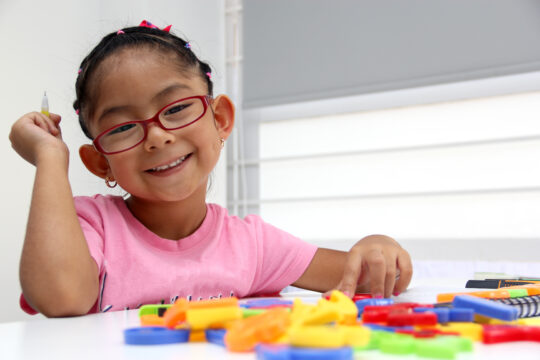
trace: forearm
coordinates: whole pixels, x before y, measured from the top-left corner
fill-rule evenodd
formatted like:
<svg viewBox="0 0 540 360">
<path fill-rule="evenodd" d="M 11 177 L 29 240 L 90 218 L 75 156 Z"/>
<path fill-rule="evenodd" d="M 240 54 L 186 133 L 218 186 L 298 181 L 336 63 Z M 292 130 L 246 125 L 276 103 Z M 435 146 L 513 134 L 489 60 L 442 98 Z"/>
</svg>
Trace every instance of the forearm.
<svg viewBox="0 0 540 360">
<path fill-rule="evenodd" d="M 38 310 L 48 316 L 61 316 L 78 315 L 86 313 L 96 301 L 98 290 L 98 276 L 96 264 L 91 257 L 77 217 L 67 173 L 67 163 L 52 156 L 43 156 L 36 165 L 36 174 L 26 234 L 20 265 L 20 280 L 26 300 Z"/>
<path fill-rule="evenodd" d="M 324 292 L 335 288 L 343 276 L 344 266 L 346 261 L 347 253 L 340 251 L 331 249 L 319 248 L 316 253 L 307 269 L 300 279 L 291 285 L 314 291 Z"/>
</svg>

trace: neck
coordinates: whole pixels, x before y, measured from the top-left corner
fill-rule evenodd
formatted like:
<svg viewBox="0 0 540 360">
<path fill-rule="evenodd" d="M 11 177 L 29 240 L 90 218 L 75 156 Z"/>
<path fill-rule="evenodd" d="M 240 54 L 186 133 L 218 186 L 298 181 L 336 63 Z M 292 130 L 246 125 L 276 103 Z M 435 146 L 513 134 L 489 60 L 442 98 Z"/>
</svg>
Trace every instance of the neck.
<svg viewBox="0 0 540 360">
<path fill-rule="evenodd" d="M 202 223 L 206 215 L 206 186 L 202 186 L 193 194 L 189 198 L 174 202 L 152 201 L 132 196 L 126 200 L 127 207 L 137 219 L 150 230 L 159 236 L 166 239 L 177 240 L 184 238 L 194 233 Z"/>
</svg>

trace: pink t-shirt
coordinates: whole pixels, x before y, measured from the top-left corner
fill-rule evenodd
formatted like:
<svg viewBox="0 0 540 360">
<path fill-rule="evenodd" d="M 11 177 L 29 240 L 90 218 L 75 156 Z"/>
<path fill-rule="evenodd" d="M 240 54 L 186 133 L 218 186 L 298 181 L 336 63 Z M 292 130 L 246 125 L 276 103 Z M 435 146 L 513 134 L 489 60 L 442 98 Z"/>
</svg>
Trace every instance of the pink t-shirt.
<svg viewBox="0 0 540 360">
<path fill-rule="evenodd" d="M 201 226 L 191 235 L 178 241 L 163 239 L 149 230 L 132 215 L 122 197 L 96 195 L 92 197 L 75 197 L 75 203 L 80 222 L 92 256 L 98 265 L 100 281 L 99 297 L 91 312 L 128 309 L 136 308 L 144 304 L 173 303 L 179 296 L 194 300 L 233 296 L 244 297 L 278 292 L 298 279 L 306 269 L 318 248 L 264 222 L 257 215 L 249 215 L 243 219 L 228 215 L 227 210 L 215 204 L 207 204 L 207 214 Z"/>
</svg>

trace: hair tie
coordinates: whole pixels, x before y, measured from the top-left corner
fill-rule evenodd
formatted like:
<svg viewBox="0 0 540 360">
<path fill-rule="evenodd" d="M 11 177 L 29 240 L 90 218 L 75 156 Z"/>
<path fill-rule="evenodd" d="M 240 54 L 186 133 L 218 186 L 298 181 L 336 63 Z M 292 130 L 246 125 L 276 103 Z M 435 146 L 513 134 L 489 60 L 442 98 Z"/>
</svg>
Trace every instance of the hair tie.
<svg viewBox="0 0 540 360">
<path fill-rule="evenodd" d="M 206 75 L 210 80 L 211 78 L 211 73 L 209 72 L 207 72 Z"/>
<path fill-rule="evenodd" d="M 143 20 L 139 25 L 141 27 L 145 27 L 160 30 L 169 33 L 170 29 L 171 29 L 172 25 L 168 25 L 168 26 L 161 29 L 147 20 Z"/>
<path fill-rule="evenodd" d="M 118 30 L 116 34 L 118 35 L 122 34 L 126 34 L 125 33 L 124 31 L 120 29 L 121 30 Z"/>
<path fill-rule="evenodd" d="M 190 49 L 191 49 L 191 45 L 188 41 L 184 46 L 185 48 Z"/>
<path fill-rule="evenodd" d="M 79 68 L 78 70 L 78 74 L 80 74 L 82 72 L 82 68 Z"/>
<path fill-rule="evenodd" d="M 75 110 L 75 111 L 78 116 L 80 111 L 81 110 L 77 109 Z"/>
</svg>

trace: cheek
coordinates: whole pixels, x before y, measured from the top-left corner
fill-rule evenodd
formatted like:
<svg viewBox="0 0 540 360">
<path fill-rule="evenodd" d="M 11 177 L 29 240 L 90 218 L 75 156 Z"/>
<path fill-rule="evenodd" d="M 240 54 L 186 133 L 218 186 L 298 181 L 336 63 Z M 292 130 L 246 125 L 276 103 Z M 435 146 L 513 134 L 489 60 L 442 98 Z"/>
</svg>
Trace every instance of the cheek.
<svg viewBox="0 0 540 360">
<path fill-rule="evenodd" d="M 221 150 L 221 143 L 219 135 L 214 127 L 212 128 L 206 128 L 201 130 L 203 131 L 198 132 L 198 138 L 193 140 L 200 144 L 204 144 L 203 146 L 206 152 L 205 157 L 210 157 L 215 158 L 219 157 Z"/>
<path fill-rule="evenodd" d="M 206 139 L 207 144 L 205 147 L 204 154 L 202 155 L 202 159 L 204 163 L 205 171 L 209 172 L 213 171 L 219 159 L 221 151 L 221 146 L 218 140 L 217 141 L 214 137 L 210 137 Z"/>
<path fill-rule="evenodd" d="M 218 155 L 218 157 L 222 149 L 221 142 L 219 139 L 215 141 L 214 146 L 214 150 Z"/>
<path fill-rule="evenodd" d="M 217 162 L 219 158 L 221 151 L 221 147 L 219 142 L 217 141 L 213 141 L 213 138 L 209 138 L 211 139 L 207 139 L 208 143 L 204 157 L 205 157 L 207 163 L 209 163 L 213 168 Z"/>
<path fill-rule="evenodd" d="M 121 178 L 127 173 L 129 168 L 133 161 L 129 159 L 129 158 L 117 155 L 112 159 L 108 159 L 109 167 L 111 172 L 116 179 Z"/>
<path fill-rule="evenodd" d="M 216 132 L 215 136 L 211 139 L 213 140 L 212 145 L 213 152 L 215 153 L 217 158 L 219 158 L 223 149 L 222 142 L 220 137 L 218 133 Z"/>
</svg>

